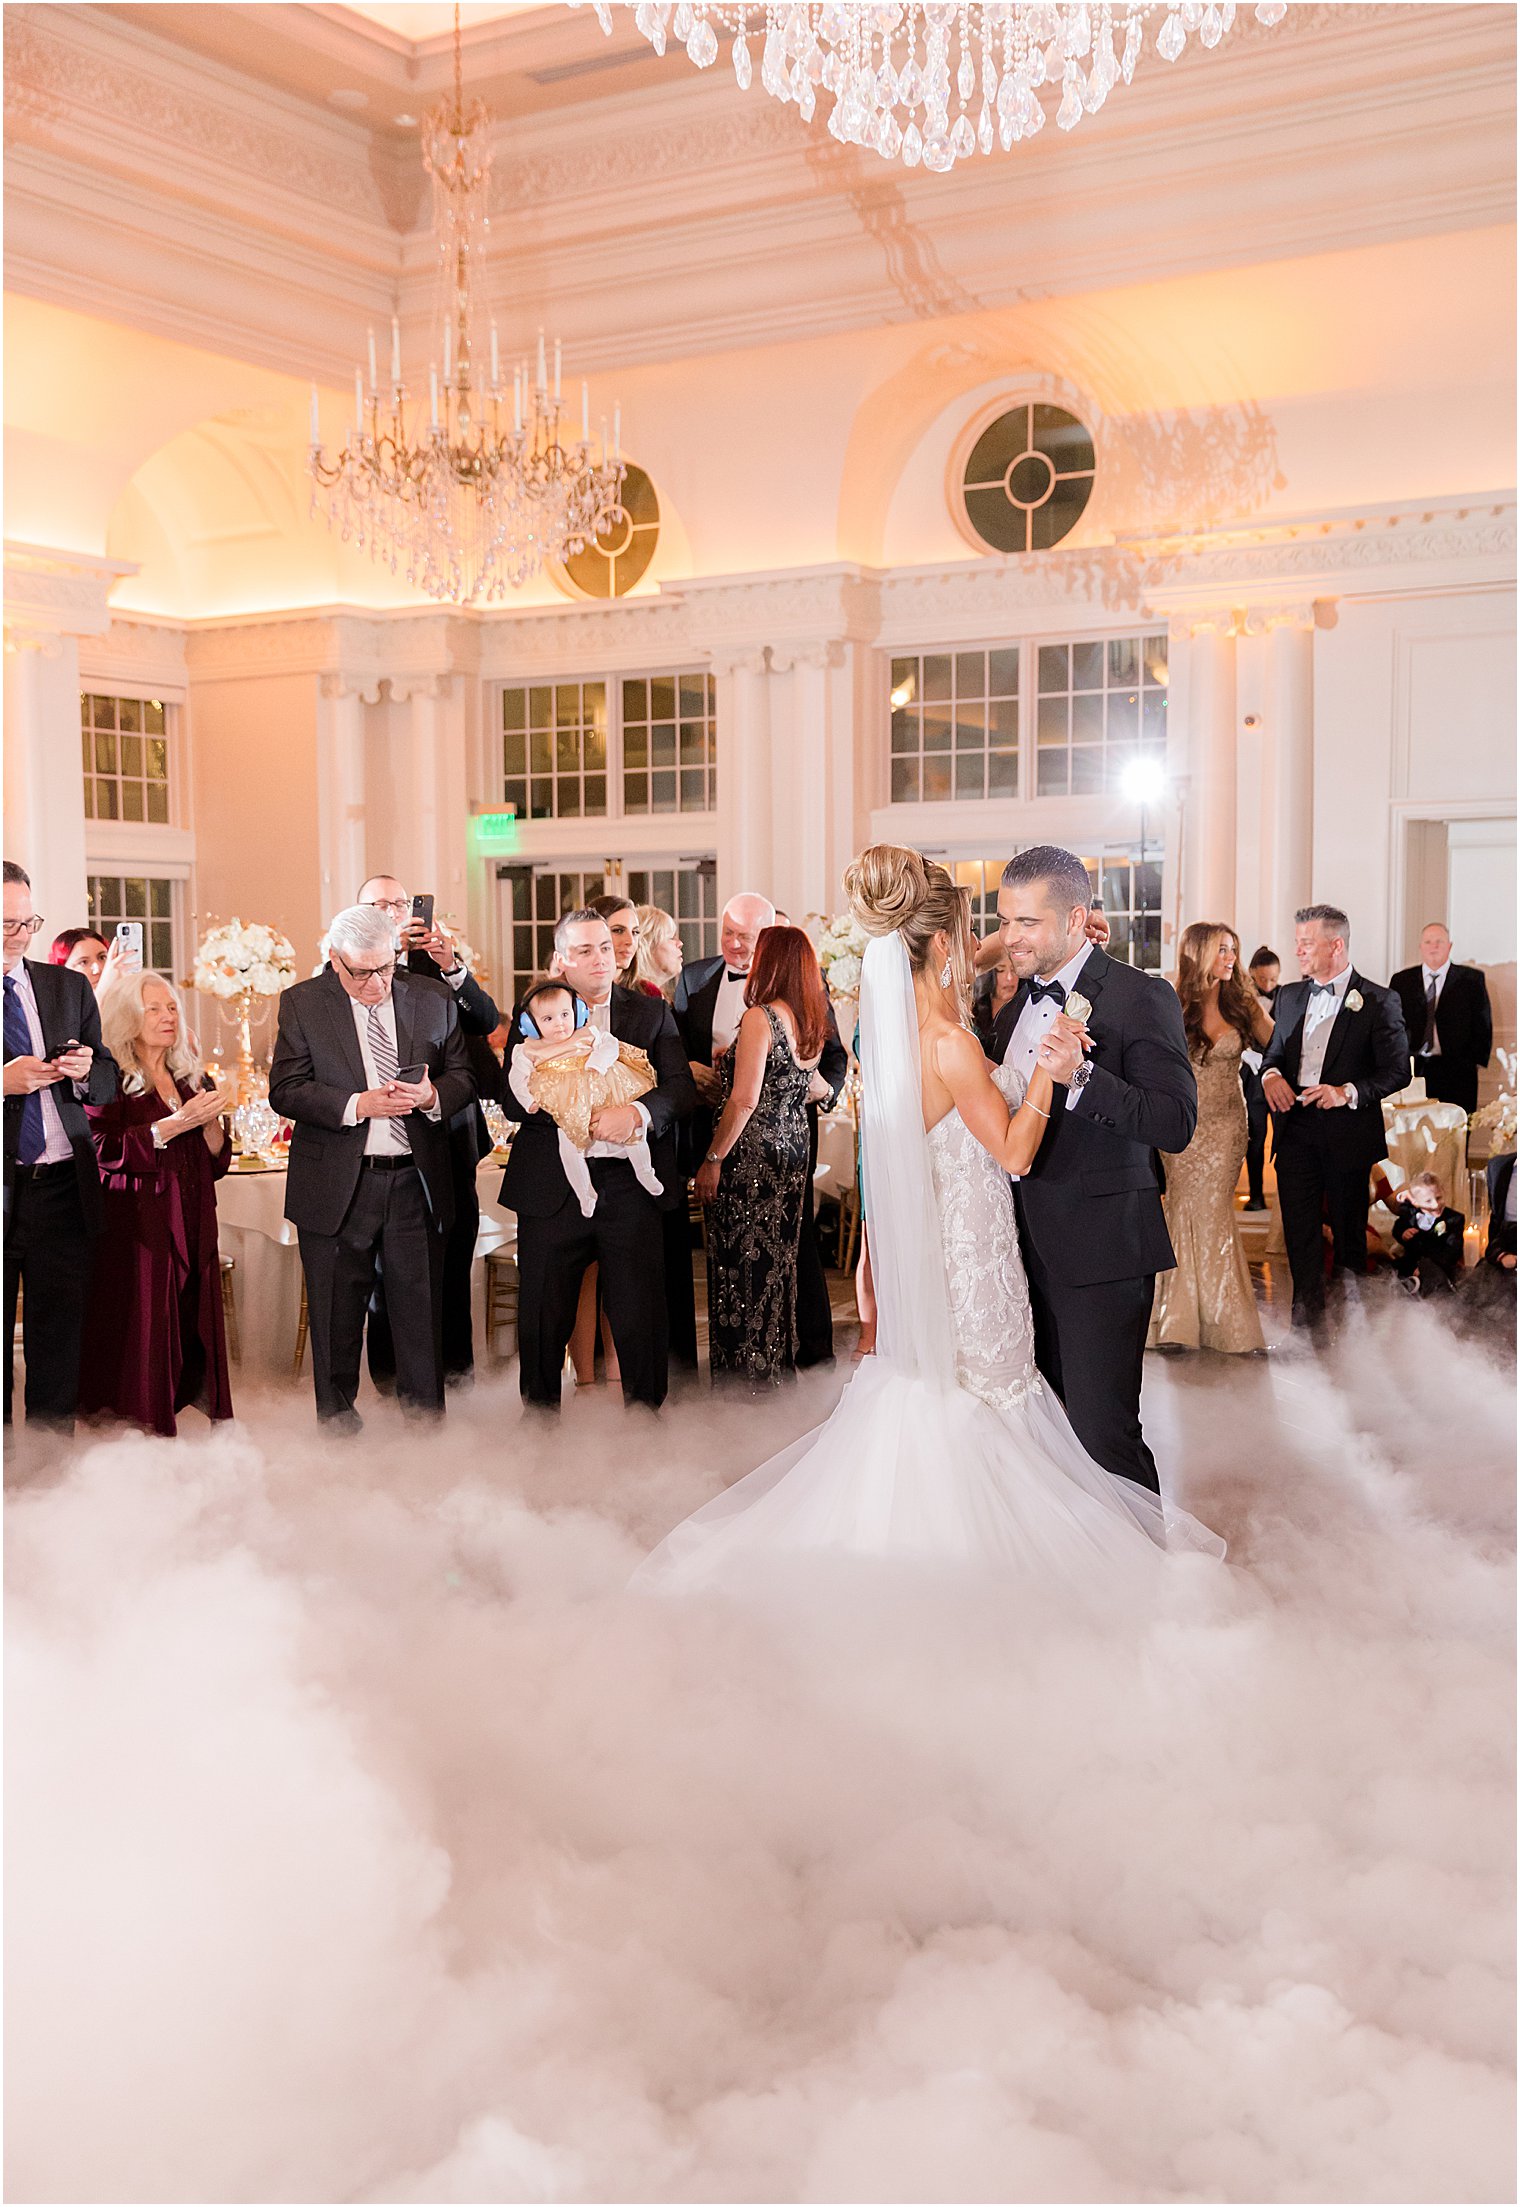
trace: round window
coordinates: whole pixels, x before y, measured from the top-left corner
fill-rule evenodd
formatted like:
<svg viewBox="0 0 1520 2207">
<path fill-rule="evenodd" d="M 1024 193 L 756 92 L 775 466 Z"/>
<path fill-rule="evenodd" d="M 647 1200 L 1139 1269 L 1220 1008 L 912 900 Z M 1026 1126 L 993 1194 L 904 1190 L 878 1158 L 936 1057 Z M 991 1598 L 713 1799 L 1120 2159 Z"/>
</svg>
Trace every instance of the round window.
<svg viewBox="0 0 1520 2207">
<path fill-rule="evenodd" d="M 1019 554 L 1048 549 L 1070 534 L 1086 508 L 1094 483 L 1095 455 L 1091 434 L 1073 414 L 1051 404 L 1029 403 L 1013 407 L 994 420 L 975 441 L 962 476 L 962 493 L 966 517 L 977 538 L 996 551 Z"/>
<path fill-rule="evenodd" d="M 659 509 L 654 487 L 646 473 L 629 462 L 621 492 L 622 513 L 602 533 L 564 563 L 563 572 L 573 588 L 583 596 L 606 599 L 624 595 L 643 577 L 652 560 L 658 543 Z"/>
</svg>

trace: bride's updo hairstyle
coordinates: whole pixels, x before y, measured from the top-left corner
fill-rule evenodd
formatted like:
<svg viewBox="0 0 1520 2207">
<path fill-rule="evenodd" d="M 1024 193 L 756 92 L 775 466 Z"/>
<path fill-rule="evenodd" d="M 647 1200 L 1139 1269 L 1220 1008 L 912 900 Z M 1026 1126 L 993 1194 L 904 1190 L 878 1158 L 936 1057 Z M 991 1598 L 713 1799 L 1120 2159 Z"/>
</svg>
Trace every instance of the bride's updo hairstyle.
<svg viewBox="0 0 1520 2207">
<path fill-rule="evenodd" d="M 872 937 L 900 934 L 915 972 L 927 970 L 935 936 L 942 932 L 949 938 L 953 984 L 964 1013 L 969 1001 L 971 970 L 969 893 L 959 888 L 945 868 L 900 845 L 868 846 L 846 869 L 843 885 L 852 913 L 864 931 Z"/>
</svg>

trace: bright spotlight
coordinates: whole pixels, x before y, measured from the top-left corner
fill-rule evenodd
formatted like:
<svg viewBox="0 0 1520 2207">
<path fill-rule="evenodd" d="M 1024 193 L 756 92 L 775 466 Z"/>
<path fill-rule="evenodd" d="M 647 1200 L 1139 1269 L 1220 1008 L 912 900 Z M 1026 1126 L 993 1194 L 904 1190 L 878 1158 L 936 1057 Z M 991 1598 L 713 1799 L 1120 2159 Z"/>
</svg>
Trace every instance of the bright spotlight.
<svg viewBox="0 0 1520 2207">
<path fill-rule="evenodd" d="M 1153 804 L 1162 796 L 1165 786 L 1165 771 L 1159 760 L 1141 757 L 1133 760 L 1124 768 L 1121 781 L 1122 793 L 1131 801 L 1142 805 Z"/>
</svg>

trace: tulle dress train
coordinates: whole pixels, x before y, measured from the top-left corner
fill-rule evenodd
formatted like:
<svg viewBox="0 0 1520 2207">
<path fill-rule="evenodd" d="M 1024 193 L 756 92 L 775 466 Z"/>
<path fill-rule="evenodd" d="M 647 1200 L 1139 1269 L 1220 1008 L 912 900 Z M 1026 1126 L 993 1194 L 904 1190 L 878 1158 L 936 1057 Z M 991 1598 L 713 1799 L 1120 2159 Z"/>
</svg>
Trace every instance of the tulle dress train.
<svg viewBox="0 0 1520 2207">
<path fill-rule="evenodd" d="M 1062 1406 L 1035 1369 L 1032 1318 L 1009 1181 L 954 1111 L 926 1134 L 922 1126 L 916 1035 L 905 954 L 893 936 L 871 945 L 866 965 L 878 964 L 874 1051 L 863 990 L 866 1173 L 881 1320 L 878 1354 L 861 1363 L 830 1419 L 678 1525 L 636 1572 L 634 1584 L 667 1593 L 774 1586 L 777 1573 L 827 1559 L 990 1572 L 1032 1591 L 1088 1607 L 1149 1590 L 1180 1555 L 1221 1557 L 1224 1543 L 1186 1513 L 1097 1465 L 1080 1446 Z M 889 973 L 895 1001 L 883 1007 L 880 968 L 894 946 L 902 963 Z"/>
</svg>

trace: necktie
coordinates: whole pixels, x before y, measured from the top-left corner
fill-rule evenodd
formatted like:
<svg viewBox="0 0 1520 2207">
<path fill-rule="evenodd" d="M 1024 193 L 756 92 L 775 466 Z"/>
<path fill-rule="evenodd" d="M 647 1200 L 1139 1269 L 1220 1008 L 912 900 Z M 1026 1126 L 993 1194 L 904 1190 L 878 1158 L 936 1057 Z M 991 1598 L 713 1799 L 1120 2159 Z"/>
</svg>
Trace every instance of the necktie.
<svg viewBox="0 0 1520 2207">
<path fill-rule="evenodd" d="M 3 1030 L 5 1050 L 8 1058 L 35 1055 L 30 1028 L 15 975 L 7 974 L 4 978 L 4 1011 Z M 18 1157 L 20 1164 L 35 1164 L 42 1156 L 47 1143 L 40 1091 L 25 1096 L 22 1110 Z"/>
<path fill-rule="evenodd" d="M 1432 1054 L 1437 1041 L 1436 1022 L 1438 996 L 1436 979 L 1432 974 L 1427 983 L 1426 1006 L 1426 1025 L 1421 1054 Z"/>
<path fill-rule="evenodd" d="M 1029 992 L 1029 1001 L 1036 1004 L 1051 997 L 1059 1007 L 1064 1006 L 1067 992 L 1063 984 L 1058 979 L 1047 982 L 1031 980 Z"/>
<path fill-rule="evenodd" d="M 370 1006 L 367 1011 L 369 1048 L 379 1082 L 382 1086 L 398 1077 L 399 1063 L 395 1044 L 383 1020 L 380 1006 Z M 404 1118 L 396 1117 L 388 1122 L 405 1149 L 411 1150 L 411 1140 Z"/>
</svg>

